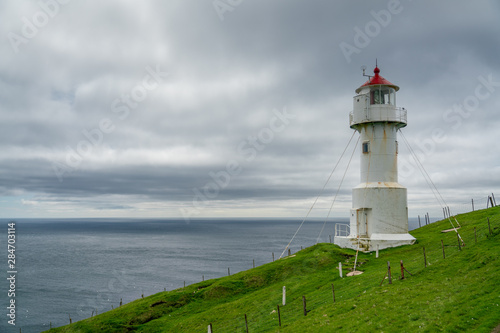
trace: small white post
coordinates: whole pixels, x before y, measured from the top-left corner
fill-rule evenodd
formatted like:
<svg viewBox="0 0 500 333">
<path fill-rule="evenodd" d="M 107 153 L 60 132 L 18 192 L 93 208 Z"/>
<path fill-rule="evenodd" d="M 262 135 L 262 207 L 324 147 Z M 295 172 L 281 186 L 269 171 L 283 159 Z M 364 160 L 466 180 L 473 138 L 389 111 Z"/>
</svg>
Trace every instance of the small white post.
<svg viewBox="0 0 500 333">
<path fill-rule="evenodd" d="M 208 326 L 208 333 L 212 333 L 212 326 L 210 323 Z"/>
<path fill-rule="evenodd" d="M 283 292 L 282 301 L 282 305 L 285 306 L 286 304 L 286 286 L 283 286 Z"/>
<path fill-rule="evenodd" d="M 379 258 L 379 244 L 377 244 L 376 253 L 376 258 Z"/>
<path fill-rule="evenodd" d="M 339 272 L 341 279 L 343 277 L 342 270 L 342 264 L 343 263 L 339 262 Z"/>
</svg>

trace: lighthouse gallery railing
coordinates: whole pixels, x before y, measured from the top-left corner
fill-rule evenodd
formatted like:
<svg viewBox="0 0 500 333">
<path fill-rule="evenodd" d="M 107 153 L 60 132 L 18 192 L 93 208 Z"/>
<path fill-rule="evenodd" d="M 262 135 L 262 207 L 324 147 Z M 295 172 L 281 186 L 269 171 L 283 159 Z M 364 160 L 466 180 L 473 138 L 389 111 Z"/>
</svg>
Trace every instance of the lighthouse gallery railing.
<svg viewBox="0 0 500 333">
<path fill-rule="evenodd" d="M 379 107 L 373 105 L 368 108 L 365 108 L 356 112 L 352 111 L 350 112 L 349 117 L 350 125 L 359 123 L 372 122 L 398 122 L 406 124 L 407 122 L 407 111 L 405 108 L 397 107 L 393 107 L 389 109 L 383 105 Z"/>
<path fill-rule="evenodd" d="M 335 225 L 335 236 L 345 237 L 349 236 L 350 232 L 350 226 L 349 224 L 337 223 Z"/>
</svg>

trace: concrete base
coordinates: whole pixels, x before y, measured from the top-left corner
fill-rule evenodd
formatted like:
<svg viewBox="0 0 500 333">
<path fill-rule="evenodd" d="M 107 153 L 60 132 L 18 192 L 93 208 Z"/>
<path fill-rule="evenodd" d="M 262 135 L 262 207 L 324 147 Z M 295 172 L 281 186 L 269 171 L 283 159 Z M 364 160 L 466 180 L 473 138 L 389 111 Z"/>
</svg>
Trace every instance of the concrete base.
<svg viewBox="0 0 500 333">
<path fill-rule="evenodd" d="M 405 245 L 411 245 L 415 243 L 416 239 L 409 234 L 372 234 L 370 238 L 359 238 L 359 249 L 364 252 L 376 251 L 377 249 L 381 250 L 387 248 L 395 247 Z M 358 238 L 353 237 L 349 236 L 335 236 L 334 241 L 335 244 L 343 248 L 350 248 L 356 250 L 358 249 Z"/>
</svg>

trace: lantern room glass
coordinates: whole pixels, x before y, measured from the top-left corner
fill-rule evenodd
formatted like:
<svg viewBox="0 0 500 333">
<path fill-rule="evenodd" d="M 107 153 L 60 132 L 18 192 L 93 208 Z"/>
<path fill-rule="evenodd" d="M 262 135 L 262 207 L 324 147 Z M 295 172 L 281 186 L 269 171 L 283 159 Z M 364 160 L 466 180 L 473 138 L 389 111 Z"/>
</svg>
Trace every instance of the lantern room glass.
<svg viewBox="0 0 500 333">
<path fill-rule="evenodd" d="M 395 105 L 395 89 L 389 87 L 379 86 L 377 87 L 373 87 L 370 91 L 370 104 L 384 104 Z"/>
</svg>

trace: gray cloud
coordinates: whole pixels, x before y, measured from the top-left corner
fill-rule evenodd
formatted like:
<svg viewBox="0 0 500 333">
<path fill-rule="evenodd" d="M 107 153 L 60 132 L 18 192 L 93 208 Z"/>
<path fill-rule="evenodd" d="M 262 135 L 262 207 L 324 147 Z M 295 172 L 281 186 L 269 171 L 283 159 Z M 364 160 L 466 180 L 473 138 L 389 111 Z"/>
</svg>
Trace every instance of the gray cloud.
<svg viewBox="0 0 500 333">
<path fill-rule="evenodd" d="M 62 5 L 54 0 L 43 3 L 58 4 L 44 24 L 40 3 L 3 2 L 0 6 L 0 28 L 3 34 L 0 70 L 0 188 L 3 216 L 180 216 L 180 209 L 195 209 L 196 193 L 215 181 L 211 174 L 223 174 L 233 160 L 240 169 L 199 208 L 196 216 L 302 216 L 319 192 L 352 134 L 347 121 L 355 89 L 365 82 L 359 67 L 366 64 L 370 72 L 377 57 L 382 75 L 399 86 L 398 104 L 408 109 L 409 126 L 403 130 L 442 193 L 457 201 L 483 196 L 500 189 L 498 110 L 500 103 L 500 39 L 499 6 L 496 2 L 400 1 L 396 12 L 361 46 L 356 44 L 357 31 L 366 31 L 395 2 L 373 1 L 364 3 L 280 1 L 244 1 L 220 19 L 211 2 L 171 1 L 86 3 L 73 1 Z M 415 170 L 400 180 L 408 188 L 410 210 L 436 203 L 422 176 Z M 356 153 L 340 193 L 338 215 L 347 216 L 351 188 L 360 181 Z M 483 78 L 493 82 L 489 95 L 468 111 L 459 114 L 454 107 L 468 102 Z M 352 150 L 352 145 L 325 192 L 324 207 L 335 193 Z M 274 132 L 276 112 L 286 109 L 294 118 Z M 347 60 L 340 46 L 342 42 L 358 48 Z M 400 164 L 412 163 L 407 149 L 401 144 Z M 436 129 L 446 138 L 425 145 Z M 156 69 L 169 74 L 154 82 L 150 73 Z M 12 33 L 24 40 L 13 46 Z M 38 23 L 31 32 L 26 22 Z M 33 36 L 22 35 L 29 30 Z"/>
</svg>

